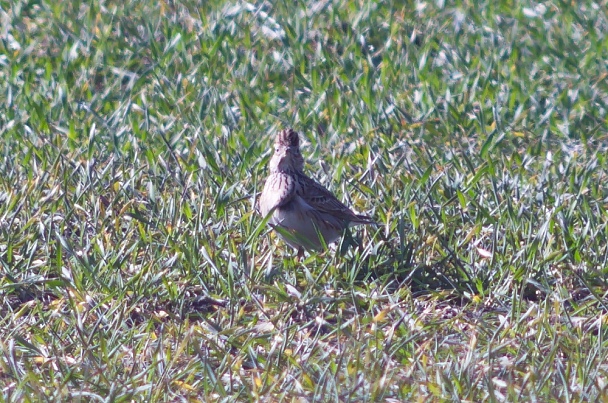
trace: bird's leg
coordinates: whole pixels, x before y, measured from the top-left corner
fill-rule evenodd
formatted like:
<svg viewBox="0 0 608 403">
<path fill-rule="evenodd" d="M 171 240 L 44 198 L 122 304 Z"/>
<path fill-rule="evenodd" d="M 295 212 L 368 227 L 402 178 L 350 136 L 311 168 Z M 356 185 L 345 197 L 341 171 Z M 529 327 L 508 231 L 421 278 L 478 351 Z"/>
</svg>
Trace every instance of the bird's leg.
<svg viewBox="0 0 608 403">
<path fill-rule="evenodd" d="M 299 246 L 297 254 L 297 258 L 298 264 L 304 256 L 304 250 L 301 246 L 300 248 Z"/>
</svg>

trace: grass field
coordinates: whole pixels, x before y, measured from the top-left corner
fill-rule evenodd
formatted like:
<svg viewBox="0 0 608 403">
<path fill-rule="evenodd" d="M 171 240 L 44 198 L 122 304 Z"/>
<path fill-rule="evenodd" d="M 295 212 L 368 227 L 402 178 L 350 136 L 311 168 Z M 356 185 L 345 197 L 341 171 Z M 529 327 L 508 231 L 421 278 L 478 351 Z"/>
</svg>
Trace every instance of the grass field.
<svg viewBox="0 0 608 403">
<path fill-rule="evenodd" d="M 608 1 L 394 1 L 225 2 L 0 0 L 0 387 L 3 401 L 524 401 L 608 401 L 608 160 Z M 356 229 L 335 250 L 294 260 L 294 252 L 269 230 L 253 206 L 265 179 L 274 133 L 290 125 L 301 133 L 307 172 L 357 211 L 372 215 L 381 225 Z"/>
</svg>

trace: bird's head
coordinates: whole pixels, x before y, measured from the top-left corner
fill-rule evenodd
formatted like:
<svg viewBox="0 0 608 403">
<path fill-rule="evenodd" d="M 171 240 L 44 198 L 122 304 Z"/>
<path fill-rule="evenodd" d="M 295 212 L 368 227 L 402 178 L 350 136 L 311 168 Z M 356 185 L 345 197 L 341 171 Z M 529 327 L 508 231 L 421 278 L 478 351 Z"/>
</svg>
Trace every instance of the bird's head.
<svg viewBox="0 0 608 403">
<path fill-rule="evenodd" d="M 295 171 L 302 172 L 304 164 L 304 161 L 299 149 L 300 141 L 298 133 L 291 129 L 287 129 L 279 132 L 275 140 L 274 147 L 274 153 L 270 162 L 270 168 L 271 172 L 291 172 Z"/>
</svg>

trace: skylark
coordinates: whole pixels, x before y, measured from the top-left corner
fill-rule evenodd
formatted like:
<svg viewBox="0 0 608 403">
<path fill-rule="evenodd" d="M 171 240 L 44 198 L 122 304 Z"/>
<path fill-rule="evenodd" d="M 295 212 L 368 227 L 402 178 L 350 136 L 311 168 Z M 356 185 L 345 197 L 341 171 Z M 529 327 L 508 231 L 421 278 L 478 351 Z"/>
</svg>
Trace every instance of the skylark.
<svg viewBox="0 0 608 403">
<path fill-rule="evenodd" d="M 260 212 L 265 217 L 270 214 L 269 223 L 289 245 L 298 250 L 298 257 L 302 257 L 305 249 L 321 250 L 324 246 L 334 242 L 339 238 L 346 228 L 356 225 L 375 223 L 368 216 L 356 214 L 339 200 L 327 189 L 303 173 L 304 161 L 299 149 L 300 143 L 299 134 L 290 128 L 279 132 L 275 141 L 275 150 L 269 164 L 270 174 L 267 179 L 259 201 Z"/>
</svg>

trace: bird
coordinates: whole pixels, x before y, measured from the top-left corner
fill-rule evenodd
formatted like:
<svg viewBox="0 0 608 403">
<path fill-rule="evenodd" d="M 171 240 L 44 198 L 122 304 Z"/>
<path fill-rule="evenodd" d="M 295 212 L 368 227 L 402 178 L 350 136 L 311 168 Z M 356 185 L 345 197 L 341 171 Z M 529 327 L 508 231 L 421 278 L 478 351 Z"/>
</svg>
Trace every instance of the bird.
<svg viewBox="0 0 608 403">
<path fill-rule="evenodd" d="M 302 258 L 305 250 L 323 250 L 328 245 L 338 240 L 342 234 L 348 227 L 375 223 L 369 216 L 357 214 L 339 200 L 327 189 L 304 173 L 304 159 L 300 151 L 300 138 L 298 133 L 289 127 L 277 133 L 274 144 L 274 152 L 269 163 L 269 173 L 258 203 L 259 211 L 263 217 L 268 217 L 268 223 L 290 246 L 297 250 L 298 259 Z"/>
</svg>

